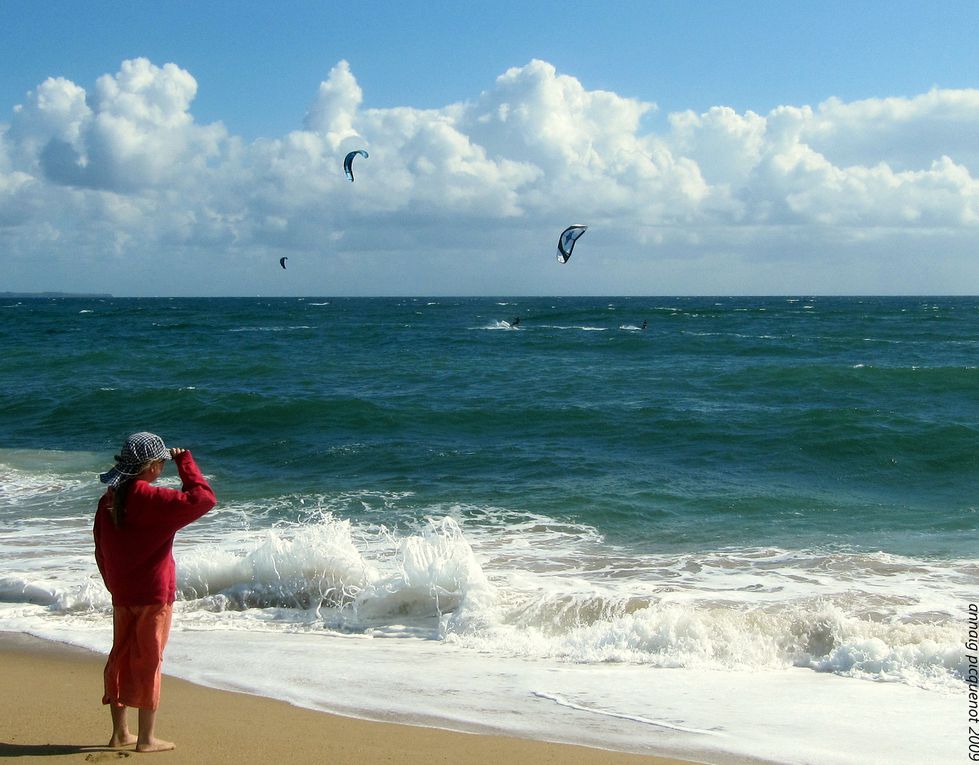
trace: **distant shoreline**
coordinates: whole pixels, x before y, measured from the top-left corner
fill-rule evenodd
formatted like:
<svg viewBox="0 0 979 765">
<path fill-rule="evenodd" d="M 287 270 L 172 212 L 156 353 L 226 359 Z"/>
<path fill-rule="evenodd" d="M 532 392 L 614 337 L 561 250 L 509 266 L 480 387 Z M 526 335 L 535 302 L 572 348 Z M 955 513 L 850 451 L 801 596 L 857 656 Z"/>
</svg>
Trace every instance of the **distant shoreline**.
<svg viewBox="0 0 979 765">
<path fill-rule="evenodd" d="M 108 293 L 79 293 L 54 291 L 40 292 L 7 292 L 0 292 L 0 298 L 11 299 L 72 298 L 138 300 L 241 300 L 248 299 L 271 300 L 302 300 L 315 299 L 342 300 L 389 300 L 395 299 L 431 300 L 480 299 L 515 300 L 551 299 L 594 299 L 598 300 L 621 299 L 637 300 L 646 299 L 680 299 L 684 300 L 721 299 L 786 299 L 805 300 L 828 299 L 970 299 L 979 297 L 979 293 L 933 294 L 900 294 L 896 293 L 866 294 L 781 293 L 773 294 L 692 294 L 670 295 L 531 294 L 489 295 L 465 294 L 339 295 L 308 294 L 304 295 L 269 294 L 207 295 L 171 295 L 161 294 L 139 295 L 115 295 Z"/>
<path fill-rule="evenodd" d="M 25 298 L 98 298 L 103 299 L 114 297 L 110 294 L 98 293 L 79 293 L 57 292 L 0 292 L 0 298 L 16 298 L 20 299 Z"/>
</svg>

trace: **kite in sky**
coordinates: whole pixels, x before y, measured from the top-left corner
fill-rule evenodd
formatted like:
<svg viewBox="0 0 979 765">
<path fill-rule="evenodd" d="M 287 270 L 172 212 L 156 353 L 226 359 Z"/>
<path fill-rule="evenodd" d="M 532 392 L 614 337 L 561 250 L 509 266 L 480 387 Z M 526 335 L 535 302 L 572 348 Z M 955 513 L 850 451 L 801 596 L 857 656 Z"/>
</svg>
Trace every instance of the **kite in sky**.
<svg viewBox="0 0 979 765">
<path fill-rule="evenodd" d="M 557 261 L 563 264 L 567 262 L 570 258 L 576 241 L 587 229 L 587 225 L 575 224 L 565 229 L 559 237 L 558 244 Z"/>
<path fill-rule="evenodd" d="M 344 170 L 348 179 L 352 182 L 354 181 L 354 177 L 352 169 L 352 162 L 358 154 L 366 159 L 370 156 L 366 150 L 356 150 L 348 153 L 344 160 Z"/>
<path fill-rule="evenodd" d="M 289 257 L 283 256 L 285 257 L 281 257 L 279 261 L 280 265 L 283 269 L 286 269 L 286 265 L 285 263 L 288 258 Z"/>
</svg>

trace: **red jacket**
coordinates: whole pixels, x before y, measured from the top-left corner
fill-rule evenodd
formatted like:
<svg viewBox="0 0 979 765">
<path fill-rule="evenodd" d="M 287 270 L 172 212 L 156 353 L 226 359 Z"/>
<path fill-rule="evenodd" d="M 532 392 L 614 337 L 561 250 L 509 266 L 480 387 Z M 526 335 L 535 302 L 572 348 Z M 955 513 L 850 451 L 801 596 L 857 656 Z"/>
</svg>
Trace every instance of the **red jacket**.
<svg viewBox="0 0 979 765">
<path fill-rule="evenodd" d="M 115 527 L 111 515 L 111 492 L 106 492 L 100 500 L 94 522 L 95 558 L 104 582 L 111 595 L 114 607 L 171 603 L 175 600 L 176 578 L 172 549 L 175 533 L 208 512 L 216 503 L 215 495 L 197 466 L 190 452 L 185 450 L 174 458 L 182 483 L 182 490 L 154 486 L 144 480 L 135 480 L 129 488 L 122 527 Z"/>
</svg>

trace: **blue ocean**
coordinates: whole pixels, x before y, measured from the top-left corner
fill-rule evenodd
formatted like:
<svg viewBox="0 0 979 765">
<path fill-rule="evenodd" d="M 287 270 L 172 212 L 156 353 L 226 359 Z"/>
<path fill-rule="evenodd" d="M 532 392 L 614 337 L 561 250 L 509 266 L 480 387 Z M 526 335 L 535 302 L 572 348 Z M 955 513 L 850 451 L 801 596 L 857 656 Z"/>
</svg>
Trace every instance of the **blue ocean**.
<svg viewBox="0 0 979 765">
<path fill-rule="evenodd" d="M 191 679 L 348 714 L 470 730 L 490 730 L 632 751 L 677 753 L 711 762 L 744 762 L 750 754 L 781 763 L 946 763 L 965 756 L 955 720 L 964 715 L 966 609 L 979 592 L 975 479 L 979 465 L 979 298 L 948 297 L 68 298 L 0 298 L 0 551 L 0 627 L 105 651 L 111 641 L 111 610 L 92 558 L 91 517 L 102 488 L 97 479 L 130 431 L 149 430 L 192 452 L 220 498 L 216 510 L 178 535 L 176 553 L 180 594 L 166 670 Z"/>
</svg>

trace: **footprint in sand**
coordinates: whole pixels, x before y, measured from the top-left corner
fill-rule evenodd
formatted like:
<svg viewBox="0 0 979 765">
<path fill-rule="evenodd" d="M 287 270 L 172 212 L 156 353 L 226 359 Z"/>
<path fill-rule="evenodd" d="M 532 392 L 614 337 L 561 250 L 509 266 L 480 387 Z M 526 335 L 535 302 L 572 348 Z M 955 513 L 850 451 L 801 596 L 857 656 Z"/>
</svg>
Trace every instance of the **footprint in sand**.
<svg viewBox="0 0 979 765">
<path fill-rule="evenodd" d="M 116 751 L 112 752 L 106 752 L 90 753 L 84 759 L 89 762 L 95 762 L 97 763 L 123 759 L 129 757 L 131 753 L 124 751 Z"/>
</svg>

